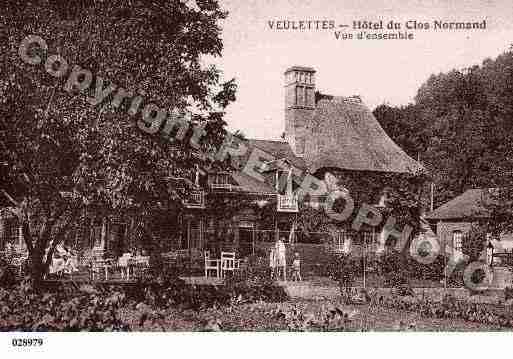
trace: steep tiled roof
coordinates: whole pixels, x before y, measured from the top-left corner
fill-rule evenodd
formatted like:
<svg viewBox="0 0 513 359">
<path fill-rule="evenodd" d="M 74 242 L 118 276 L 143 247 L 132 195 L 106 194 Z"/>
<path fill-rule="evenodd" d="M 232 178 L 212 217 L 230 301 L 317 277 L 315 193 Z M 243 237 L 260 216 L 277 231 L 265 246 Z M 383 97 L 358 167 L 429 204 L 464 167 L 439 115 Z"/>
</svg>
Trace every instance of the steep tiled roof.
<svg viewBox="0 0 513 359">
<path fill-rule="evenodd" d="M 489 212 L 483 205 L 491 200 L 488 189 L 470 189 L 426 215 L 426 219 L 431 220 L 463 219 L 474 218 L 485 218 L 489 216 Z"/>
<path fill-rule="evenodd" d="M 276 159 L 286 159 L 290 161 L 294 166 L 300 169 L 305 169 L 305 163 L 303 159 L 295 155 L 290 146 L 287 142 L 281 141 L 266 140 L 248 139 L 249 147 L 255 147 L 272 155 Z"/>
<path fill-rule="evenodd" d="M 351 170 L 408 173 L 416 173 L 423 171 L 423 167 L 416 161 L 411 158 L 387 135 L 369 109 L 356 98 L 334 97 L 330 99 L 322 99 L 317 102 L 313 120 L 308 126 L 310 131 L 316 135 L 306 139 L 305 159 L 309 170 L 313 173 L 323 167 L 334 167 Z"/>
</svg>

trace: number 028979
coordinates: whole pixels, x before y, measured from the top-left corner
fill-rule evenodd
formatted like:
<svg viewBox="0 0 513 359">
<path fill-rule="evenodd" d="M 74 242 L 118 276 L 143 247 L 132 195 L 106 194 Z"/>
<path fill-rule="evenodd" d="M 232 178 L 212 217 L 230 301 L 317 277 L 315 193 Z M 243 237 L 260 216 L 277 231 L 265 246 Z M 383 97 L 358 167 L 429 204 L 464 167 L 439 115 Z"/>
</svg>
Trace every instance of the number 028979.
<svg viewBox="0 0 513 359">
<path fill-rule="evenodd" d="M 42 338 L 13 338 L 12 341 L 12 346 L 17 347 L 38 347 L 43 345 L 44 343 Z"/>
</svg>

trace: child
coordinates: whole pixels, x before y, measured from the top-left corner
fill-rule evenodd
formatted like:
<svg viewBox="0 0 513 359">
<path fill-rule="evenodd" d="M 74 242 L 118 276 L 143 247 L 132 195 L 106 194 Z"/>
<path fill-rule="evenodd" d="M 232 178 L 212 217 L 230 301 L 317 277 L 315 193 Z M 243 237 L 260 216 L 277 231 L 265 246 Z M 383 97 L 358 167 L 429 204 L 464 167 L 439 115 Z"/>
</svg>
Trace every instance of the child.
<svg viewBox="0 0 513 359">
<path fill-rule="evenodd" d="M 300 271 L 300 267 L 301 265 L 300 260 L 299 253 L 295 252 L 295 257 L 292 264 L 293 269 L 292 280 L 295 281 L 300 281 L 302 280 Z"/>
</svg>

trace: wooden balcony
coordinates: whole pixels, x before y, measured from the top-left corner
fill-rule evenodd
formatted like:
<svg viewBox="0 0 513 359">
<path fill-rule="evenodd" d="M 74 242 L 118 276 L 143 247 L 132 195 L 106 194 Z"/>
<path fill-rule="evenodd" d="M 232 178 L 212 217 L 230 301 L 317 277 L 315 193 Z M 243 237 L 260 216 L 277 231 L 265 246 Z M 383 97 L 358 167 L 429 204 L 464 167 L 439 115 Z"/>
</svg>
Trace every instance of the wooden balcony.
<svg viewBox="0 0 513 359">
<path fill-rule="evenodd" d="M 186 199 L 184 199 L 184 205 L 186 208 L 197 209 L 204 209 L 205 207 L 205 195 L 204 191 L 200 190 L 192 190 Z"/>
<path fill-rule="evenodd" d="M 280 212 L 288 212 L 297 213 L 298 211 L 298 201 L 297 196 L 291 196 L 277 194 L 277 211 Z"/>
<path fill-rule="evenodd" d="M 211 183 L 210 186 L 211 189 L 215 191 L 224 191 L 222 190 L 232 191 L 233 189 L 233 185 L 230 183 Z"/>
</svg>

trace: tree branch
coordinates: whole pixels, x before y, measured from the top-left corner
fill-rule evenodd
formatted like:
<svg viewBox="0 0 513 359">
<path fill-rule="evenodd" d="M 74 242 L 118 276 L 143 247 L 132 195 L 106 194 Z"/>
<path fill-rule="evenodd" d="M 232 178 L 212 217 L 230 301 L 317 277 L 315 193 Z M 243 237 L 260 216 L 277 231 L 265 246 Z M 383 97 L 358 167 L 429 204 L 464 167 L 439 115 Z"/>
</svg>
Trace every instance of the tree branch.
<svg viewBox="0 0 513 359">
<path fill-rule="evenodd" d="M 17 207 L 20 207 L 20 203 L 14 200 L 14 198 L 10 195 L 3 189 L 1 190 L 5 197 L 12 203 Z"/>
<path fill-rule="evenodd" d="M 23 221 L 22 226 L 22 235 L 28 250 L 29 254 L 32 255 L 34 249 L 33 245 L 32 236 L 29 226 L 28 221 Z"/>
</svg>

